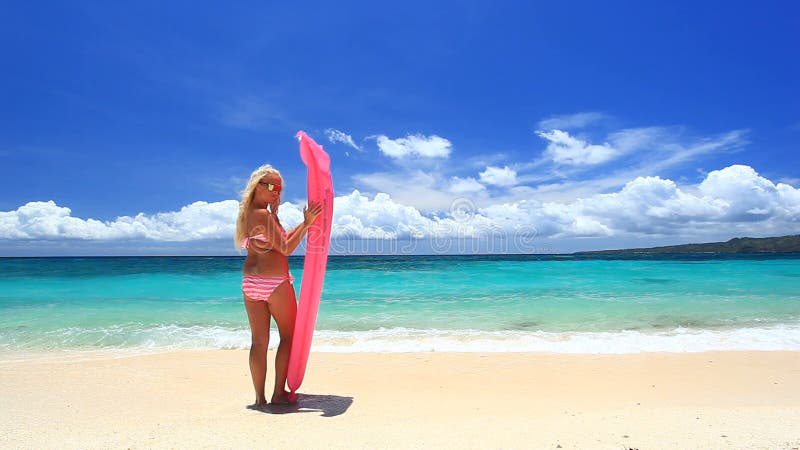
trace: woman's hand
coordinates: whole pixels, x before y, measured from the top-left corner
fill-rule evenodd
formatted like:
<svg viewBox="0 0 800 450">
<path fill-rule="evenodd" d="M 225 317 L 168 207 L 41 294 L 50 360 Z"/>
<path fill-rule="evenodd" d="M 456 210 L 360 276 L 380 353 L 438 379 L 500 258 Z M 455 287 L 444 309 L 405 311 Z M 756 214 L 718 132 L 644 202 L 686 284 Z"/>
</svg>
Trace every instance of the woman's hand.
<svg viewBox="0 0 800 450">
<path fill-rule="evenodd" d="M 272 214 L 276 214 L 280 203 L 279 199 L 275 201 L 267 204 L 268 206 L 267 211 Z"/>
<path fill-rule="evenodd" d="M 322 211 L 322 204 L 319 202 L 313 202 L 306 206 L 303 211 L 304 219 L 304 223 L 306 226 L 310 226 Z"/>
</svg>

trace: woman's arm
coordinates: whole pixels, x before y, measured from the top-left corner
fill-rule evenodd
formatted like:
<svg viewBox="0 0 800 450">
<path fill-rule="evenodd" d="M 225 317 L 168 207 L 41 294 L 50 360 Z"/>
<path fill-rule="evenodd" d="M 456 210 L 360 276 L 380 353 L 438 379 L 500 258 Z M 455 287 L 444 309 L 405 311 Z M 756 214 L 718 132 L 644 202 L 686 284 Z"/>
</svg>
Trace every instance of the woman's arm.
<svg viewBox="0 0 800 450">
<path fill-rule="evenodd" d="M 259 214 L 263 213 L 266 224 L 266 236 L 272 244 L 274 249 L 287 256 L 294 252 L 306 234 L 309 227 L 320 213 L 322 209 L 321 204 L 317 203 L 313 203 L 304 209 L 304 221 L 287 233 L 286 238 L 281 232 L 276 218 L 265 210 L 260 210 Z"/>
<path fill-rule="evenodd" d="M 304 221 L 299 224 L 291 229 L 287 232 L 287 236 L 289 237 L 293 236 L 296 232 L 301 231 L 301 228 L 309 226 L 305 225 L 305 221 Z"/>
</svg>

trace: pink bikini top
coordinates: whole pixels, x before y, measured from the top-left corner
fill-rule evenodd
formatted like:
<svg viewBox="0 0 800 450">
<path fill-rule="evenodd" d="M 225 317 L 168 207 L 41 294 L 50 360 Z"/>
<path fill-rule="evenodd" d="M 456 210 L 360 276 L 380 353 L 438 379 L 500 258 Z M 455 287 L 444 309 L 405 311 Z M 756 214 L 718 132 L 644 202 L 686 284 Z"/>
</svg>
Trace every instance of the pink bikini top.
<svg viewBox="0 0 800 450">
<path fill-rule="evenodd" d="M 253 236 L 248 236 L 242 241 L 241 248 L 248 248 L 249 244 L 251 240 L 255 240 L 263 242 L 267 245 L 270 245 L 270 240 L 263 234 L 260 233 Z M 282 236 L 283 234 L 284 239 L 288 239 L 288 235 L 284 228 L 279 224 L 278 225 L 281 230 Z M 272 249 L 265 249 L 266 252 Z"/>
<path fill-rule="evenodd" d="M 258 234 L 256 235 L 247 237 L 242 241 L 241 248 L 248 248 L 249 244 L 251 240 L 255 240 L 264 242 L 265 244 L 269 244 L 269 240 L 262 234 Z"/>
</svg>

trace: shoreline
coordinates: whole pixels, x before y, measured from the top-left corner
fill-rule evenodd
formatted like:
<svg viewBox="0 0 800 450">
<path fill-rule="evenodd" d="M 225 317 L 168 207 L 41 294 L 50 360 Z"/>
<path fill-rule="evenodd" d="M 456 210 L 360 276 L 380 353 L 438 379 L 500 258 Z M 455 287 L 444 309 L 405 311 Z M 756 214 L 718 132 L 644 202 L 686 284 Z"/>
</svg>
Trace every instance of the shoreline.
<svg viewBox="0 0 800 450">
<path fill-rule="evenodd" d="M 0 374 L 1 434 L 10 448 L 64 447 L 105 448 L 177 447 L 384 448 L 450 447 L 454 448 L 662 448 L 800 448 L 800 351 L 724 351 L 685 353 L 589 354 L 531 353 L 312 353 L 297 407 L 274 407 L 261 411 L 247 408 L 253 397 L 246 350 L 178 350 L 139 355 L 107 356 L 69 361 L 42 359 L 3 362 Z M 274 352 L 270 352 L 268 384 L 271 380 Z"/>
<path fill-rule="evenodd" d="M 477 355 L 482 358 L 508 355 L 516 357 L 546 357 L 604 358 L 669 355 L 738 354 L 796 354 L 800 359 L 800 349 L 721 349 L 678 351 L 645 350 L 624 352 L 540 351 L 536 350 L 514 351 L 499 350 L 495 351 L 466 350 L 462 351 L 452 350 L 407 350 L 374 351 L 368 350 L 320 350 L 311 348 L 311 358 L 326 358 L 326 354 L 334 358 L 351 356 L 357 358 L 361 355 L 372 357 L 399 355 L 464 355 Z M 223 353 L 242 353 L 247 354 L 248 350 L 240 347 L 230 348 L 210 348 L 125 347 L 121 348 L 107 348 L 85 349 L 76 348 L 13 350 L 0 350 L 0 363 L 9 365 L 20 364 L 75 363 L 114 360 L 165 355 L 173 355 L 177 356 L 190 354 Z M 269 354 L 273 356 L 277 345 L 270 345 Z"/>
<path fill-rule="evenodd" d="M 765 324 L 759 327 L 694 329 L 678 327 L 673 329 L 563 332 L 512 330 L 481 330 L 392 328 L 347 331 L 315 330 L 311 352 L 316 354 L 329 353 L 355 354 L 362 353 L 539 353 L 586 355 L 598 354 L 617 355 L 648 353 L 698 353 L 719 351 L 723 352 L 800 351 L 800 323 Z M 129 337 L 134 343 L 128 346 L 81 346 L 79 341 L 87 339 L 72 329 L 63 329 L 51 334 L 51 338 L 62 343 L 63 347 L 41 348 L 34 346 L 12 348 L 8 345 L 0 345 L 0 363 L 48 357 L 64 360 L 72 358 L 86 359 L 96 355 L 140 355 L 180 351 L 244 350 L 249 349 L 250 331 L 246 328 L 231 329 L 218 326 L 203 327 L 198 325 L 182 327 L 171 325 L 138 330 Z M 95 335 L 102 334 L 111 342 L 120 342 L 120 333 L 112 328 L 91 330 Z M 274 351 L 279 340 L 277 329 L 270 330 L 270 349 Z"/>
</svg>

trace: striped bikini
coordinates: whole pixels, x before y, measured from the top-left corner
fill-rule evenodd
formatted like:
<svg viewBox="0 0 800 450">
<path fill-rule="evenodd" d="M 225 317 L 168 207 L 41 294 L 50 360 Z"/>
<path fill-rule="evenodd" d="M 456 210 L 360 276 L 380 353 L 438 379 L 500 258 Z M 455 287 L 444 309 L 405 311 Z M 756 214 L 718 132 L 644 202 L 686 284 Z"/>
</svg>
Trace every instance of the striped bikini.
<svg viewBox="0 0 800 450">
<path fill-rule="evenodd" d="M 256 301 L 264 301 L 268 302 L 271 295 L 276 288 L 286 281 L 293 282 L 294 278 L 291 274 L 281 276 L 266 276 L 244 275 L 242 282 L 242 292 L 250 299 Z M 269 245 L 269 240 L 262 234 L 258 234 L 250 237 L 246 237 L 242 243 L 242 248 L 248 248 L 251 241 L 259 241 L 264 242 L 265 247 Z M 272 249 L 267 248 L 260 250 L 264 253 Z M 284 237 L 286 237 L 286 233 L 281 226 Z"/>
<path fill-rule="evenodd" d="M 242 285 L 242 291 L 249 299 L 257 301 L 264 301 L 268 302 L 271 295 L 276 288 L 286 281 L 293 282 L 294 278 L 290 273 L 284 276 L 257 276 L 247 275 L 243 276 Z"/>
</svg>

